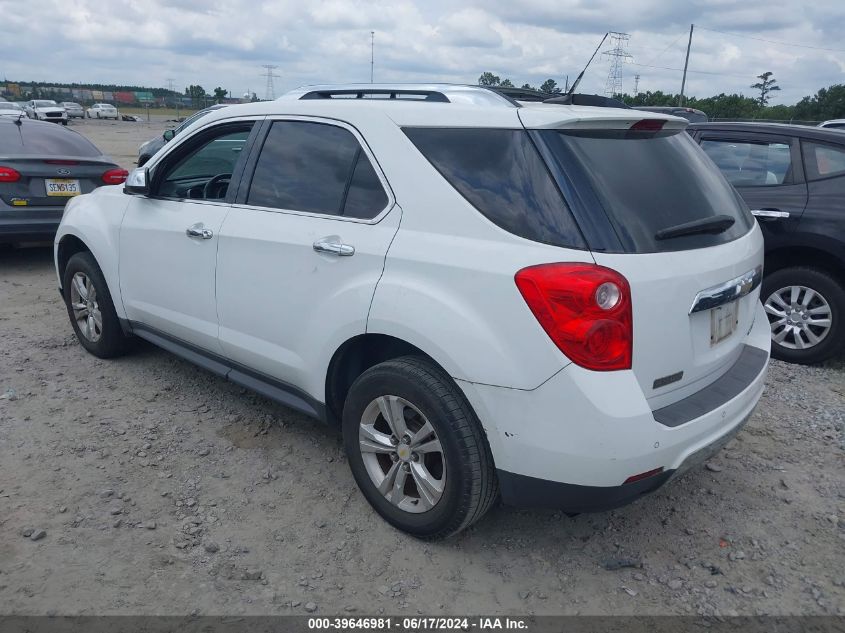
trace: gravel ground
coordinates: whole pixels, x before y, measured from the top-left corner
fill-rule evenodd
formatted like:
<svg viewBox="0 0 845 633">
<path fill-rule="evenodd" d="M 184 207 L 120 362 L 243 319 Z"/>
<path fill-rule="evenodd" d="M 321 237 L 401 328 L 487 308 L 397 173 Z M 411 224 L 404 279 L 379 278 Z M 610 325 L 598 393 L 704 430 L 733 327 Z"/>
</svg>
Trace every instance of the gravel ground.
<svg viewBox="0 0 845 633">
<path fill-rule="evenodd" d="M 570 518 L 557 513 L 496 508 L 473 529 L 442 543 L 422 543 L 393 530 L 369 508 L 351 478 L 338 434 L 300 415 L 224 381 L 146 344 L 120 360 L 102 361 L 85 353 L 75 340 L 58 294 L 49 248 L 0 250 L 0 613 L 33 614 L 459 614 L 468 612 L 531 614 L 845 614 L 845 358 L 814 368 L 771 363 L 767 391 L 746 429 L 711 462 L 641 501 L 616 511 Z M 110 135 L 108 123 L 74 124 L 126 165 L 135 147 L 112 151 L 96 134 Z M 127 134 L 144 137 L 152 128 L 137 123 Z"/>
</svg>

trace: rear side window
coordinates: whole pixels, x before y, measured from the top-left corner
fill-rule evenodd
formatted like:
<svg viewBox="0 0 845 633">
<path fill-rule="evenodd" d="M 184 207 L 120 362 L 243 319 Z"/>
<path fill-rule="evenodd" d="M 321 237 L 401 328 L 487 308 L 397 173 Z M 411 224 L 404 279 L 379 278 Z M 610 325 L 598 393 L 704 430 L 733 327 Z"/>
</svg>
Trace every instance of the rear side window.
<svg viewBox="0 0 845 633">
<path fill-rule="evenodd" d="M 470 128 L 405 128 L 404 132 L 419 150 L 457 191 L 488 219 L 508 232 L 530 240 L 564 247 L 585 248 L 584 242 L 572 215 L 541 157 L 525 130 Z"/>
<path fill-rule="evenodd" d="M 78 133 L 50 123 L 31 122 L 24 120 L 19 126 L 12 122 L 0 126 L 0 155 L 9 156 L 26 156 L 87 157 L 101 157 L 101 153 L 92 143 Z"/>
<path fill-rule="evenodd" d="M 675 131 L 641 132 L 622 130 L 544 130 L 539 133 L 563 172 L 587 190 L 579 192 L 583 198 L 591 200 L 589 212 L 606 214 L 621 243 L 624 252 L 640 253 L 674 251 L 706 247 L 729 242 L 747 233 L 753 227 L 753 219 L 739 196 L 688 134 Z M 691 222 L 705 222 L 724 214 L 735 221 L 730 227 L 718 233 L 694 233 L 658 240 L 658 233 Z"/>
<path fill-rule="evenodd" d="M 387 206 L 388 198 L 367 156 L 353 134 L 345 129 L 335 125 L 297 121 L 278 121 L 273 123 L 259 156 L 247 199 L 247 204 L 259 206 L 365 219 L 374 218 Z"/>
<path fill-rule="evenodd" d="M 804 160 L 808 180 L 817 180 L 832 177 L 845 175 L 845 148 L 812 142 L 802 141 Z"/>
<path fill-rule="evenodd" d="M 731 184 L 738 187 L 765 186 L 788 184 L 792 183 L 791 157 L 790 146 L 786 143 L 781 142 L 721 140 L 704 139 L 701 143 L 701 147 L 716 164 Z"/>
</svg>

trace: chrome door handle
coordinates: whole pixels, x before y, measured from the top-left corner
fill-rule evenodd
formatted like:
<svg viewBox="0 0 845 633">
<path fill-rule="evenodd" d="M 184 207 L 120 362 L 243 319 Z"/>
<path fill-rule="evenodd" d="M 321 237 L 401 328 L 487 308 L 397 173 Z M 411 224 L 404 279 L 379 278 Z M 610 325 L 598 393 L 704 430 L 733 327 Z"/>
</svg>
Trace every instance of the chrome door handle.
<svg viewBox="0 0 845 633">
<path fill-rule="evenodd" d="M 193 225 L 193 226 L 186 228 L 186 236 L 193 238 L 200 238 L 205 240 L 213 238 L 213 232 L 209 229 L 205 228 L 200 225 Z"/>
<path fill-rule="evenodd" d="M 774 209 L 754 209 L 750 211 L 755 217 L 764 218 L 789 218 L 791 213 Z"/>
<path fill-rule="evenodd" d="M 337 255 L 338 256 L 352 256 L 355 252 L 354 246 L 342 243 L 339 237 L 335 236 L 323 238 L 313 243 L 313 249 L 317 252 Z"/>
</svg>

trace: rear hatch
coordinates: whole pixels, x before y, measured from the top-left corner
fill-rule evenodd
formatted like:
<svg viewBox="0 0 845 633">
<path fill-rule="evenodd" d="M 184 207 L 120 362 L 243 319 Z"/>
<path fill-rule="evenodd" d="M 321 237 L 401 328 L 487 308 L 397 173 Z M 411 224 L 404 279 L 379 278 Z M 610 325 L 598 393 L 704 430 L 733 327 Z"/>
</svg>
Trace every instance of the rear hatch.
<svg viewBox="0 0 845 633">
<path fill-rule="evenodd" d="M 743 201 L 684 130 L 686 122 L 671 118 L 638 119 L 629 111 L 616 111 L 605 119 L 570 119 L 557 123 L 529 113 L 523 119 L 544 154 L 583 229 L 596 263 L 613 269 L 625 276 L 630 285 L 634 333 L 632 368 L 652 408 L 663 407 L 708 385 L 728 370 L 741 353 L 745 336 L 753 324 L 762 268 L 762 237 Z"/>
</svg>

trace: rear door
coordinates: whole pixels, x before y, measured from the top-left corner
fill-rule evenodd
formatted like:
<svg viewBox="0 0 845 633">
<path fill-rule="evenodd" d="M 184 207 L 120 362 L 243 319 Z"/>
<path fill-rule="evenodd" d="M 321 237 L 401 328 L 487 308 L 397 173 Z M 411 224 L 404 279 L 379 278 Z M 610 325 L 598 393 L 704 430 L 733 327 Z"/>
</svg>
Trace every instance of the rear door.
<svg viewBox="0 0 845 633">
<path fill-rule="evenodd" d="M 720 169 L 730 183 L 735 187 L 759 221 L 769 249 L 777 247 L 798 224 L 807 205 L 808 189 L 801 166 L 800 147 L 797 139 L 786 136 L 759 133 L 725 132 L 704 130 L 700 132 L 699 139 L 702 148 Z"/>
<path fill-rule="evenodd" d="M 374 157 L 359 133 L 351 126 L 335 121 L 297 118 L 268 121 L 267 132 L 248 177 L 241 186 L 238 199 L 222 226 L 217 267 L 217 307 L 220 325 L 220 342 L 226 356 L 264 375 L 305 390 L 322 401 L 327 357 L 345 340 L 365 332 L 367 315 L 374 291 L 383 270 L 386 252 L 397 230 L 401 214 Z"/>
<path fill-rule="evenodd" d="M 763 252 L 761 235 L 738 195 L 687 134 L 676 129 L 662 130 L 659 122 L 648 121 L 642 129 L 590 129 L 588 120 L 576 129 L 544 130 L 534 134 L 545 146 L 582 226 L 594 225 L 586 234 L 596 263 L 613 269 L 625 276 L 631 287 L 634 335 L 632 368 L 653 409 L 664 406 L 706 386 L 726 371 L 738 358 L 756 313 Z M 738 287 L 748 294 L 712 309 L 694 310 L 698 296 Z M 722 225 L 703 231 L 677 231 L 707 221 Z M 600 233 L 613 235 L 598 242 L 593 236 Z"/>
</svg>

